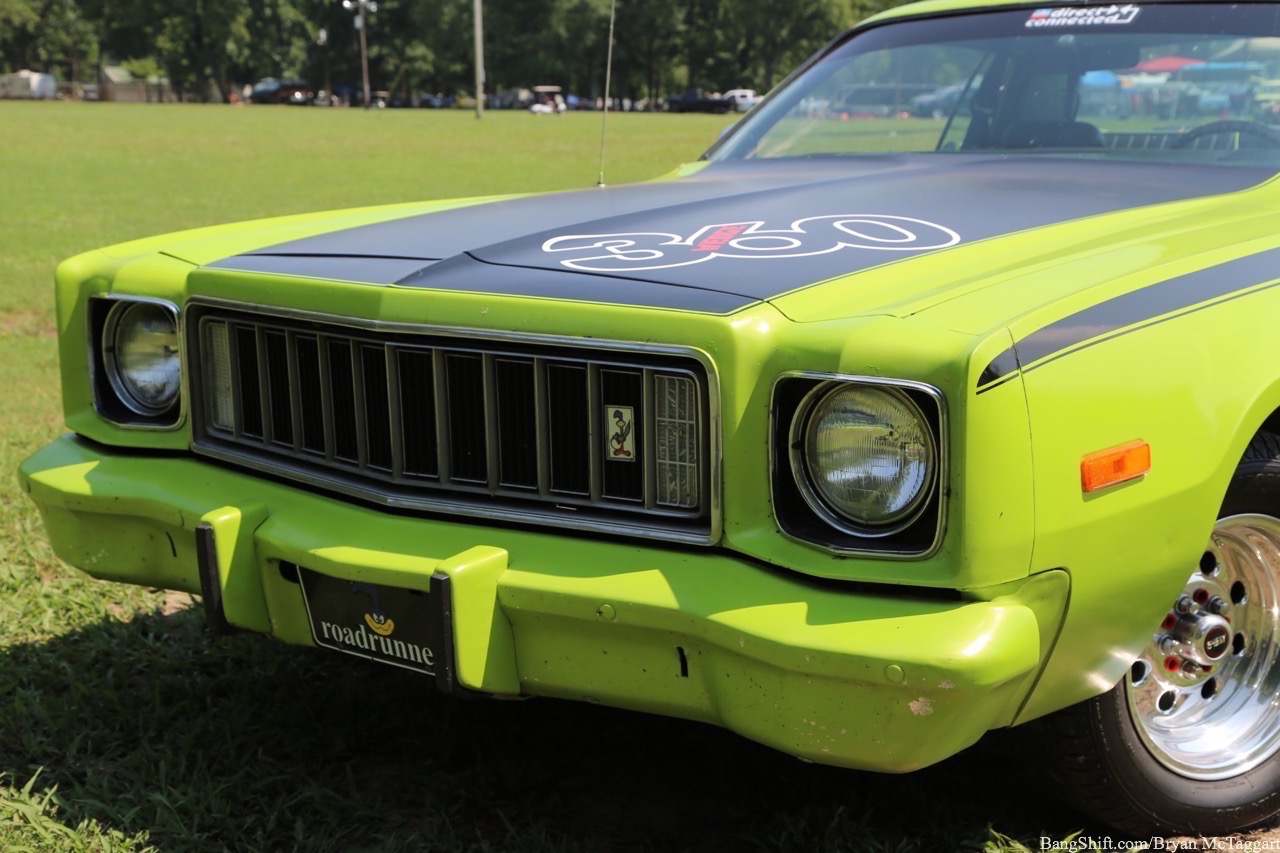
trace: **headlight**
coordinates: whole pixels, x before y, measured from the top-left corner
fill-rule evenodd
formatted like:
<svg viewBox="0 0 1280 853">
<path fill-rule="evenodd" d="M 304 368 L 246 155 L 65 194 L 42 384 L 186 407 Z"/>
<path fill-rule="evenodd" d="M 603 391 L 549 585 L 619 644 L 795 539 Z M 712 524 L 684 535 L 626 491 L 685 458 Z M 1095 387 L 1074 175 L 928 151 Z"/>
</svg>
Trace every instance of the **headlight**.
<svg viewBox="0 0 1280 853">
<path fill-rule="evenodd" d="M 839 529 L 861 536 L 888 536 L 905 528 L 921 514 L 936 482 L 937 444 L 924 414 L 909 396 L 896 388 L 845 383 L 827 384 L 816 387 L 802 404 L 793 423 L 790 443 L 793 472 L 802 494 L 813 510 Z"/>
<path fill-rule="evenodd" d="M 176 316 L 171 308 L 164 305 L 148 302 L 121 301 L 112 307 L 107 318 L 102 340 L 104 362 L 108 378 L 121 403 L 137 414 L 150 417 L 160 415 L 173 406 L 179 394 L 181 378 Z"/>
</svg>

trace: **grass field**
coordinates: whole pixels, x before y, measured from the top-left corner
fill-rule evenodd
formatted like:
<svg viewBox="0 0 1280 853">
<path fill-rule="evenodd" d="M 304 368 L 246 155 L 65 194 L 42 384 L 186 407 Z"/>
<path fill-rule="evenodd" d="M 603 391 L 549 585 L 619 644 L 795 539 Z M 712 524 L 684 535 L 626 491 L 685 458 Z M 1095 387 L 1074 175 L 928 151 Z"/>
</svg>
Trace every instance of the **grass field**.
<svg viewBox="0 0 1280 853">
<path fill-rule="evenodd" d="M 0 103 L 0 188 L 0 736 L 0 850 L 832 850 L 855 851 L 1038 850 L 1041 836 L 1063 839 L 1086 826 L 1029 788 L 1015 742 L 999 736 L 938 767 L 906 777 L 882 777 L 806 765 L 714 728 L 591 706 L 543 700 L 517 703 L 447 701 L 434 696 L 420 679 L 333 655 L 245 636 L 213 640 L 188 597 L 91 581 L 52 557 L 34 509 L 18 492 L 12 474 L 20 458 L 61 431 L 49 281 L 58 259 L 99 245 L 191 226 L 292 212 L 428 198 L 593 185 L 597 174 L 598 116 L 491 114 L 481 123 L 459 112 Z M 610 118 L 610 183 L 653 177 L 699 155 L 728 120 L 714 117 L 621 115 Z"/>
</svg>

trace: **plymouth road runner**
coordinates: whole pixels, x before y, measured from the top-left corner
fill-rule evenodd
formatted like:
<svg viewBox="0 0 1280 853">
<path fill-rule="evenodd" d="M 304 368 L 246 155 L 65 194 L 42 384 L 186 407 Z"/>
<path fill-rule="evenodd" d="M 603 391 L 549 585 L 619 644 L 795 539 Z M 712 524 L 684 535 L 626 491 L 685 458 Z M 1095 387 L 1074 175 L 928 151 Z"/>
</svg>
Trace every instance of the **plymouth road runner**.
<svg viewBox="0 0 1280 853">
<path fill-rule="evenodd" d="M 1257 81 L 1280 77 L 1280 3 L 1159 3 L 1052 6 L 936 0 L 874 17 L 825 47 L 693 164 L 646 184 L 546 195 L 403 204 L 218 227 L 114 246 L 66 260 L 55 277 L 67 434 L 23 462 L 20 475 L 61 557 L 98 577 L 200 593 L 211 625 L 325 647 L 418 672 L 447 692 L 573 698 L 714 723 L 807 760 L 878 771 L 905 772 L 950 757 L 993 729 L 1031 724 L 1048 777 L 1078 806 L 1127 833 L 1233 831 L 1280 812 L 1280 255 L 1280 129 Z M 948 108 L 913 115 L 919 92 L 944 90 Z"/>
</svg>

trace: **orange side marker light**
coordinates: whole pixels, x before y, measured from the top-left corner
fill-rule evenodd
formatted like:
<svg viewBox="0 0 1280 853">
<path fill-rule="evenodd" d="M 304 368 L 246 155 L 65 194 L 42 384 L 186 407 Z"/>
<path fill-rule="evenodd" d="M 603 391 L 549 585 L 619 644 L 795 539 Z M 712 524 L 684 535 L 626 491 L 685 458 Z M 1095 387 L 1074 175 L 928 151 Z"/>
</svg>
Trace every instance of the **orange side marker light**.
<svg viewBox="0 0 1280 853">
<path fill-rule="evenodd" d="M 1087 493 L 1096 491 L 1109 486 L 1141 477 L 1151 469 L 1151 454 L 1150 445 L 1143 441 L 1136 441 L 1125 445 L 1087 455 L 1081 462 L 1081 483 L 1083 491 Z"/>
</svg>

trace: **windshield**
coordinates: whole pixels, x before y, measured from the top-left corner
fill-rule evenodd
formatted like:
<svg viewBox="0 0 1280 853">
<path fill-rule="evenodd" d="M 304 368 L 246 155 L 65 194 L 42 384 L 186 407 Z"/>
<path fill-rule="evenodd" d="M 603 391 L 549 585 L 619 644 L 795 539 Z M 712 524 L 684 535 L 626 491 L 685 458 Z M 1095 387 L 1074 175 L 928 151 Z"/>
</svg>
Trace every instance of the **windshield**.
<svg viewBox="0 0 1280 853">
<path fill-rule="evenodd" d="M 884 24 L 854 36 L 781 89 L 708 154 L 711 159 L 786 158 L 915 152 L 1017 152 L 1089 157 L 1280 165 L 1280 5 L 1178 4 L 1047 8 L 978 13 Z"/>
</svg>

